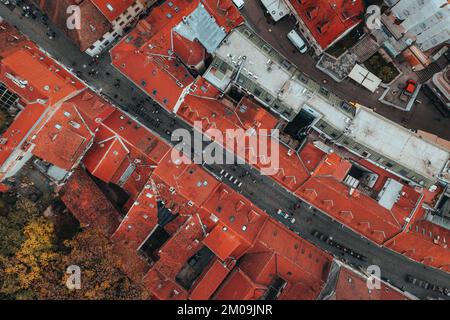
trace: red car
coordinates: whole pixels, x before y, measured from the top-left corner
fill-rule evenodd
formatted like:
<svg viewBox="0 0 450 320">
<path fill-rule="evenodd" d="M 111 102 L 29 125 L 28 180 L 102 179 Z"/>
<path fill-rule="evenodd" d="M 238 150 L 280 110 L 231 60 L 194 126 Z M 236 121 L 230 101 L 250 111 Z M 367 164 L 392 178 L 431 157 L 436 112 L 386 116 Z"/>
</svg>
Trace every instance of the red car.
<svg viewBox="0 0 450 320">
<path fill-rule="evenodd" d="M 405 87 L 401 93 L 400 98 L 401 101 L 407 102 L 411 96 L 415 91 L 417 86 L 417 83 L 413 80 L 408 80 Z"/>
</svg>

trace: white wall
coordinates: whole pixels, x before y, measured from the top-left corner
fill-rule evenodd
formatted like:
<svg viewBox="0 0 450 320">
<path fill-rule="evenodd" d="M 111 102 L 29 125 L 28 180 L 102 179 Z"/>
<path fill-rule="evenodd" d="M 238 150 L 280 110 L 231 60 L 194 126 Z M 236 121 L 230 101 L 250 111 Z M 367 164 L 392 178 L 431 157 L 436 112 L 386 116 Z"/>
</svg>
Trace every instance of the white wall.
<svg viewBox="0 0 450 320">
<path fill-rule="evenodd" d="M 109 45 L 124 34 L 124 29 L 139 15 L 147 8 L 140 1 L 136 1 L 133 5 L 128 8 L 125 12 L 112 22 L 112 31 L 105 34 L 89 48 L 85 52 L 91 56 L 94 56 L 99 54 L 109 47 Z"/>
</svg>

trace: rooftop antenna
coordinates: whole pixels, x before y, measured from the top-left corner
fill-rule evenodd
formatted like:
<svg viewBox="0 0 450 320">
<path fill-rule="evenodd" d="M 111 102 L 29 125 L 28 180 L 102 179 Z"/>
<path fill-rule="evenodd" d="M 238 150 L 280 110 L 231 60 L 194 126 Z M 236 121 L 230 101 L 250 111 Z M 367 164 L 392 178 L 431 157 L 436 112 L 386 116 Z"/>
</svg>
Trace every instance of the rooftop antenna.
<svg viewBox="0 0 450 320">
<path fill-rule="evenodd" d="M 236 81 L 239 77 L 241 72 L 247 58 L 246 56 L 242 56 L 242 58 L 240 59 L 238 72 L 237 73 L 235 79 Z"/>
</svg>

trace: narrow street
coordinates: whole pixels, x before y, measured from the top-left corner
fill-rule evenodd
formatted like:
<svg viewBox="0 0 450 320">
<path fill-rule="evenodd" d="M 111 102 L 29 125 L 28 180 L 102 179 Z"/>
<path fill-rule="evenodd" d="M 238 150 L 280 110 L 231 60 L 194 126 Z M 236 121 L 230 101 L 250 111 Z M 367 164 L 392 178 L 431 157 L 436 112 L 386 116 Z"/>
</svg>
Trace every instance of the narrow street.
<svg viewBox="0 0 450 320">
<path fill-rule="evenodd" d="M 410 274 L 418 278 L 450 287 L 450 276 L 439 270 L 426 267 L 403 256 L 373 244 L 324 214 L 310 207 L 304 203 L 293 213 L 296 220 L 294 224 L 281 218 L 276 212 L 280 208 L 284 210 L 290 210 L 300 201 L 295 196 L 266 176 L 262 176 L 255 170 L 246 165 L 235 165 L 236 176 L 241 176 L 248 172 L 247 176 L 242 179 L 244 185 L 240 188 L 230 182 L 224 181 L 268 213 L 307 240 L 338 257 L 363 268 L 375 263 L 380 266 L 384 278 L 388 279 L 395 285 L 408 291 L 421 298 L 448 298 L 441 295 L 409 284 L 405 281 L 406 275 Z M 158 134 L 165 140 L 172 144 L 169 134 L 174 128 L 192 129 L 174 115 L 167 112 L 160 107 L 110 65 L 109 54 L 104 54 L 100 59 L 99 64 L 93 67 L 100 74 L 96 75 L 89 75 L 91 58 L 85 54 L 79 52 L 75 46 L 55 27 L 51 26 L 56 31 L 56 39 L 50 40 L 46 35 L 46 28 L 38 19 L 34 20 L 23 18 L 19 9 L 12 12 L 0 3 L 0 16 L 20 30 L 49 54 L 75 72 L 79 72 L 81 78 L 87 81 L 92 87 L 108 96 L 113 103 L 136 118 L 143 124 Z M 314 229 L 331 236 L 340 243 L 366 256 L 368 260 L 364 263 L 310 235 Z M 215 165 L 204 167 L 218 176 L 221 170 L 232 170 L 231 165 Z M 302 62 L 307 66 L 312 62 Z M 118 80 L 120 85 L 116 86 Z"/>
</svg>

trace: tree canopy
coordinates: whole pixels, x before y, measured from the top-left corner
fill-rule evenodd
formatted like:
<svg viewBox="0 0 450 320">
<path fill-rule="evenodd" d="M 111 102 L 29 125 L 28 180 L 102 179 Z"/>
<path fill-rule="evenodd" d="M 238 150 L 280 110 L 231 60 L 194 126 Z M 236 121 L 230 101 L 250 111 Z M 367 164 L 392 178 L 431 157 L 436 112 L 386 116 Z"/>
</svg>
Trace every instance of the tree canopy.
<svg viewBox="0 0 450 320">
<path fill-rule="evenodd" d="M 145 299 L 149 297 L 147 292 L 140 286 L 132 282 L 120 269 L 120 260 L 114 249 L 112 242 L 103 232 L 94 228 L 83 230 L 70 239 L 57 239 L 58 231 L 53 221 L 40 215 L 42 210 L 34 203 L 26 199 L 19 199 L 10 209 L 6 215 L 0 216 L 0 298 L 5 299 Z M 69 275 L 66 271 L 69 265 L 78 265 L 81 270 L 81 290 L 71 290 L 67 288 L 66 281 Z"/>
</svg>

